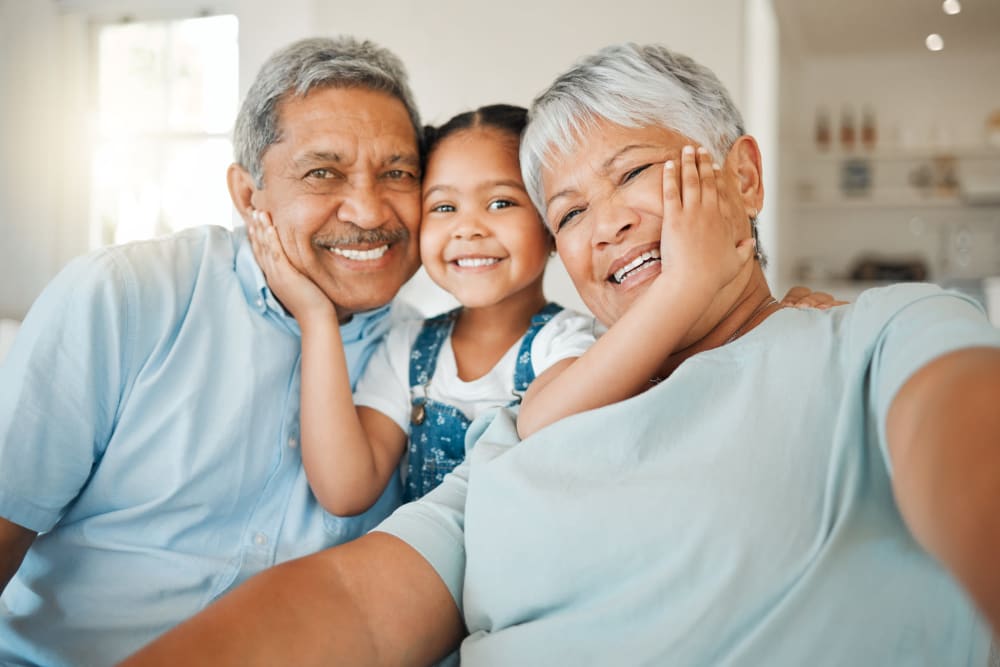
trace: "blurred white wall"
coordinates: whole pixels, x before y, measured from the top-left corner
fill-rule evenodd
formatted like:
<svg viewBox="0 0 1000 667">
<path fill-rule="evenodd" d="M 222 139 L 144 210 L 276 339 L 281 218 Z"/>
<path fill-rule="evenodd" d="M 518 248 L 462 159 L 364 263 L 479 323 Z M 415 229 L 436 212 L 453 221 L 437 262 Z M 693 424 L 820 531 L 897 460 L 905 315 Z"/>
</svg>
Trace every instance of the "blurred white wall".
<svg viewBox="0 0 1000 667">
<path fill-rule="evenodd" d="M 0 211 L 0 316 L 21 317 L 42 287 L 67 260 L 88 250 L 87 183 L 90 101 L 88 28 L 91 17 L 108 18 L 127 14 L 139 19 L 212 11 L 237 14 L 240 22 L 240 92 L 244 93 L 258 67 L 272 51 L 299 37 L 347 33 L 374 40 L 398 53 L 407 65 L 425 122 L 439 122 L 467 108 L 500 101 L 526 105 L 559 73 L 579 57 L 615 41 L 659 42 L 690 55 L 712 68 L 729 88 L 738 105 L 746 112 L 748 97 L 775 94 L 768 85 L 748 84 L 756 57 L 770 60 L 769 0 L 715 0 L 695 3 L 682 0 L 627 0 L 591 6 L 570 2 L 442 0 L 335 3 L 318 0 L 201 0 L 0 0 Z M 558 264 L 546 279 L 550 298 L 579 307 L 579 300 Z M 440 310 L 449 301 L 426 286 L 430 280 L 418 277 L 406 295 L 420 300 L 424 311 Z M 748 117 L 750 131 L 770 132 L 769 106 L 756 103 Z M 751 23 L 757 28 L 753 41 L 746 37 Z"/>
</svg>

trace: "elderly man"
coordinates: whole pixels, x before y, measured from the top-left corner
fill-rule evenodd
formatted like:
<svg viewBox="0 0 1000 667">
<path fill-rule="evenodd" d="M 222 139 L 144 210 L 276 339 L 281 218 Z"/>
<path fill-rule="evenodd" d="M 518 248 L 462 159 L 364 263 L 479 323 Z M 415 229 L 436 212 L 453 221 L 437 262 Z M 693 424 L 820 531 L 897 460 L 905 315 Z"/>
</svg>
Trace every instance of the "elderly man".
<svg viewBox="0 0 1000 667">
<path fill-rule="evenodd" d="M 399 502 L 398 482 L 392 483 L 370 512 L 346 519 L 325 514 L 309 491 L 298 448 L 299 328 L 269 291 L 243 231 L 204 226 L 163 239 L 102 250 L 69 264 L 37 300 L 0 372 L 0 664 L 109 665 L 197 611 L 251 575 L 274 564 L 358 537 L 388 514 Z M 321 287 L 337 308 L 353 382 L 391 321 L 388 303 L 417 268 L 421 126 L 402 64 L 394 55 L 366 41 L 315 39 L 299 42 L 275 54 L 261 69 L 240 111 L 235 130 L 236 161 L 227 174 L 232 200 L 244 220 L 258 209 L 271 215 L 294 266 Z"/>
</svg>

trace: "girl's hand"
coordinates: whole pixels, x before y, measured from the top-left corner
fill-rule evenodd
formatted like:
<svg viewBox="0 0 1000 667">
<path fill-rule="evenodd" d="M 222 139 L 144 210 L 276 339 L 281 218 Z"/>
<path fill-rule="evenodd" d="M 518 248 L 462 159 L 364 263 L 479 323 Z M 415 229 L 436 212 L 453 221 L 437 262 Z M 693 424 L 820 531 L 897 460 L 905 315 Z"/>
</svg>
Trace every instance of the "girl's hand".
<svg viewBox="0 0 1000 667">
<path fill-rule="evenodd" d="M 821 292 L 814 292 L 810 288 L 802 286 L 793 286 L 781 301 L 782 305 L 792 306 L 798 308 L 814 308 L 824 310 L 833 307 L 847 304 L 847 301 L 838 300 L 829 293 Z"/>
<path fill-rule="evenodd" d="M 302 324 L 304 319 L 313 316 L 328 317 L 335 314 L 334 305 L 322 290 L 308 278 L 297 270 L 289 261 L 269 215 L 262 211 L 254 210 L 247 225 L 249 239 L 254 253 L 266 278 L 268 286 L 284 307 Z"/>
<path fill-rule="evenodd" d="M 754 255 L 755 247 L 752 237 L 740 238 L 726 199 L 720 191 L 723 181 L 718 167 L 706 149 L 686 146 L 682 152 L 679 166 L 670 160 L 665 164 L 663 172 L 663 222 L 661 236 L 662 272 L 670 275 L 670 281 L 680 281 L 694 289 L 703 290 L 707 298 L 712 298 L 725 285 L 733 280 Z"/>
</svg>

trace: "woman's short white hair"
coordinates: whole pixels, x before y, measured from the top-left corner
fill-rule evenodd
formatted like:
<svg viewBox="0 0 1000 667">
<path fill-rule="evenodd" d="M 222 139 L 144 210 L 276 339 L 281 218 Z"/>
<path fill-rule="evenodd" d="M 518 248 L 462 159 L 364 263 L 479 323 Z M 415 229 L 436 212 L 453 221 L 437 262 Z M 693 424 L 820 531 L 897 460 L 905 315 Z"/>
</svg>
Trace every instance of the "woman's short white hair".
<svg viewBox="0 0 1000 667">
<path fill-rule="evenodd" d="M 553 155 L 566 153 L 575 149 L 581 133 L 600 118 L 625 127 L 659 126 L 675 131 L 705 146 L 721 165 L 737 138 L 744 134 L 743 120 L 725 88 L 713 72 L 686 56 L 673 52 L 662 46 L 626 43 L 607 47 L 580 61 L 560 77 L 533 102 L 520 148 L 520 160 L 523 178 L 530 197 L 544 217 L 545 210 L 541 179 L 541 170 Z"/>
</svg>

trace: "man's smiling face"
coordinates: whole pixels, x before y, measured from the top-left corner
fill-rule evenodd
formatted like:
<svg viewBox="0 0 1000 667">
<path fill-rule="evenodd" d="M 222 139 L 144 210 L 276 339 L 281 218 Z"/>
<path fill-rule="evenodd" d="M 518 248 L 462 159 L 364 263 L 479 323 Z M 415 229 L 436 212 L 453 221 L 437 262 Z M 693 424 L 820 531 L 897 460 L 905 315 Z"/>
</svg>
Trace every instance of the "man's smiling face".
<svg viewBox="0 0 1000 667">
<path fill-rule="evenodd" d="M 316 284 L 336 304 L 339 318 L 387 304 L 419 265 L 418 231 L 420 219 L 420 160 L 415 132 L 404 104 L 391 95 L 365 88 L 320 88 L 302 97 L 290 97 L 279 105 L 279 139 L 263 153 L 263 188 L 253 194 L 253 206 L 270 214 L 291 264 Z"/>
</svg>

